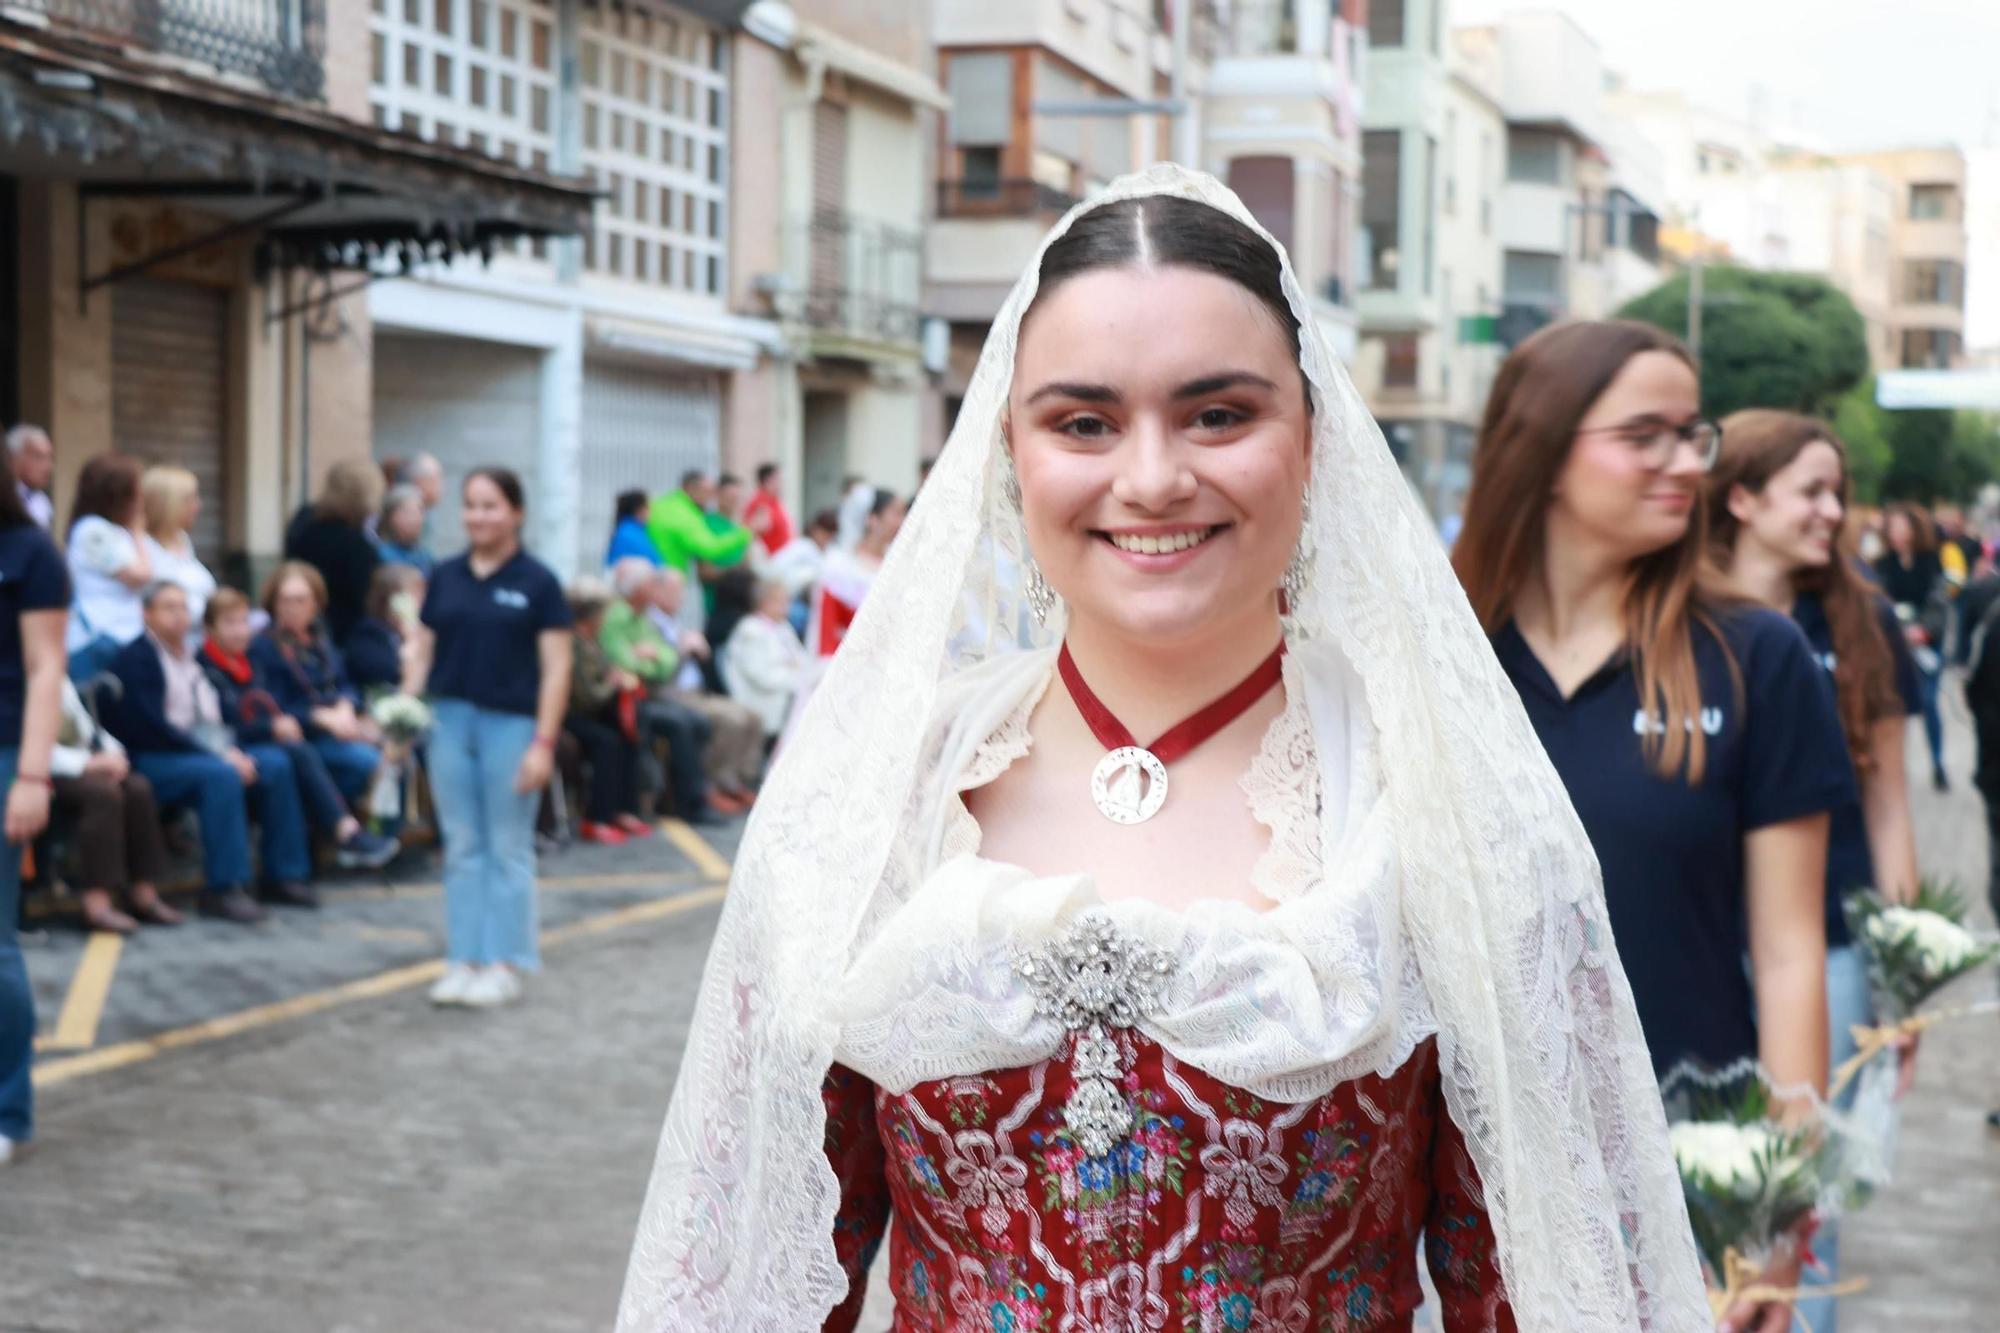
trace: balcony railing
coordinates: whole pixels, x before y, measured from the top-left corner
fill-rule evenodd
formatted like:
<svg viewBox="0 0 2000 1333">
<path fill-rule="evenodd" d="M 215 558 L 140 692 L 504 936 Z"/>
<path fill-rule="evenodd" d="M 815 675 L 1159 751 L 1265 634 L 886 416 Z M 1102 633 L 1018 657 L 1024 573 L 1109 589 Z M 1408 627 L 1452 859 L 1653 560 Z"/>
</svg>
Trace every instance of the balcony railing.
<svg viewBox="0 0 2000 1333">
<path fill-rule="evenodd" d="M 1064 213 L 1079 201 L 1075 196 L 1031 179 L 976 180 L 963 179 L 938 182 L 937 216 L 948 218 L 986 217 L 1033 217 Z"/>
<path fill-rule="evenodd" d="M 293 98 L 317 100 L 324 96 L 325 0 L 6 0 L 8 8 L 46 14 L 52 30 L 123 48 L 135 48 L 200 64 L 220 72 L 253 78 L 272 91 Z"/>
<path fill-rule="evenodd" d="M 796 273 L 803 268 L 805 280 L 792 309 L 781 312 L 815 330 L 875 342 L 910 344 L 917 343 L 922 266 L 922 247 L 920 235 L 836 210 L 820 209 L 805 223 L 791 228 Z"/>
</svg>

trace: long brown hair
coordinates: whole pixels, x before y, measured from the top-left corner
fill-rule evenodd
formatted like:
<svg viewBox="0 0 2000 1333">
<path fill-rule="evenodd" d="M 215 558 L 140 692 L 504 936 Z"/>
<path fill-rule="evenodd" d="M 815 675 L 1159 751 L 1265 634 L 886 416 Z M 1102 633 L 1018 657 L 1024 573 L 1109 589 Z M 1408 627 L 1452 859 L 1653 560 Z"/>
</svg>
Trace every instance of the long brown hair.
<svg viewBox="0 0 2000 1333">
<path fill-rule="evenodd" d="M 1704 489 L 1712 559 L 1719 571 L 1728 571 L 1744 524 L 1728 508 L 1731 494 L 1737 485 L 1758 494 L 1810 444 L 1821 441 L 1835 450 L 1841 461 L 1840 497 L 1844 514 L 1834 533 L 1833 556 L 1825 566 L 1796 570 L 1791 578 L 1795 589 L 1819 596 L 1831 632 L 1838 711 L 1856 770 L 1865 774 L 1875 766 L 1868 731 L 1874 721 L 1900 713 L 1892 652 L 1874 609 L 1874 592 L 1854 567 L 1846 538 L 1846 513 L 1850 487 L 1845 446 L 1825 420 L 1773 409 L 1745 409 L 1724 419 L 1721 452 Z"/>
<path fill-rule="evenodd" d="M 1912 559 L 1937 552 L 1939 545 L 1937 531 L 1930 517 L 1921 506 L 1905 501 L 1890 503 L 1883 513 L 1884 548 L 1887 553 L 1895 554 L 1893 546 L 1889 545 L 1887 530 L 1889 522 L 1899 516 L 1909 523 L 1912 535 L 1911 552 Z"/>
<path fill-rule="evenodd" d="M 135 456 L 107 452 L 86 460 L 77 480 L 69 528 L 85 517 L 99 517 L 120 528 L 132 523 L 135 505 L 139 499 L 142 465 Z"/>
<path fill-rule="evenodd" d="M 1645 352 L 1664 352 L 1696 368 L 1681 340 L 1651 325 L 1622 320 L 1568 322 L 1543 329 L 1515 347 L 1497 372 L 1482 422 L 1460 534 L 1453 548 L 1453 564 L 1475 613 L 1490 635 L 1513 618 L 1519 590 L 1541 568 L 1550 499 L 1584 417 L 1630 360 Z M 1711 615 L 1713 604 L 1701 574 L 1705 522 L 1697 505 L 1682 540 L 1631 562 L 1621 603 L 1625 646 L 1633 657 L 1641 706 L 1662 719 L 1663 727 L 1649 730 L 1642 743 L 1657 772 L 1699 784 L 1705 771 L 1706 737 L 1699 723 L 1702 702 L 1691 628 L 1699 620 L 1722 642 Z"/>
</svg>

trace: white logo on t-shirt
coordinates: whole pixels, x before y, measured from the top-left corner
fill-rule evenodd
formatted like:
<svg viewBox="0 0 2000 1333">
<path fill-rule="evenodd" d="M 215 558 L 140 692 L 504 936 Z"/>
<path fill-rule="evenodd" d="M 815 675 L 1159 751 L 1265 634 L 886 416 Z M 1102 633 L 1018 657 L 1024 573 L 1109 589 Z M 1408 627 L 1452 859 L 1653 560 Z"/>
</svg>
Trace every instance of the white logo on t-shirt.
<svg viewBox="0 0 2000 1333">
<path fill-rule="evenodd" d="M 1633 722 L 1634 733 L 1641 736 L 1666 734 L 1666 725 L 1660 715 L 1642 709 L 1635 711 Z M 1710 737 L 1718 736 L 1725 724 L 1725 712 L 1718 707 L 1703 707 L 1699 714 L 1699 723 L 1703 732 Z M 1683 724 L 1691 734 L 1696 724 L 1695 717 L 1688 717 Z"/>
<path fill-rule="evenodd" d="M 1829 651 L 1818 655 L 1818 659 L 1824 670 L 1830 674 L 1836 672 L 1837 658 L 1835 652 Z"/>
<path fill-rule="evenodd" d="M 530 604 L 528 597 L 523 593 L 517 590 L 506 588 L 500 588 L 495 590 L 493 595 L 495 603 L 515 609 L 527 609 Z"/>
</svg>

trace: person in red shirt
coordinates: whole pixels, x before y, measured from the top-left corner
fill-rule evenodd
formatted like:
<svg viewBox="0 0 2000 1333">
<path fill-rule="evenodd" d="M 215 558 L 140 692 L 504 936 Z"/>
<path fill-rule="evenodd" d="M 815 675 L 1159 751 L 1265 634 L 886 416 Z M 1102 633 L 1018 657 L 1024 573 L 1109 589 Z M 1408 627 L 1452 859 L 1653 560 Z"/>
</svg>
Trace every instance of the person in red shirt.
<svg viewBox="0 0 2000 1333">
<path fill-rule="evenodd" d="M 759 467 L 756 474 L 757 486 L 744 511 L 743 521 L 755 535 L 757 541 L 767 555 L 774 555 L 788 544 L 794 536 L 794 523 L 780 496 L 778 466 L 768 463 Z"/>
</svg>

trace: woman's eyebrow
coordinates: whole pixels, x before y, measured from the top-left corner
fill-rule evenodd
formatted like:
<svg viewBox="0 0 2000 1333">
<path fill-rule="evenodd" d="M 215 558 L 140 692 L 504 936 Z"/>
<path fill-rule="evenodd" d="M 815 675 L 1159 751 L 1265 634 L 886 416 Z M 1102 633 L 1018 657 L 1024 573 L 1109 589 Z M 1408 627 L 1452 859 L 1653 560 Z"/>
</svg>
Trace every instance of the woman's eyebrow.
<svg viewBox="0 0 2000 1333">
<path fill-rule="evenodd" d="M 1177 399 L 1200 397 L 1234 387 L 1253 386 L 1275 392 L 1278 388 L 1273 382 L 1262 376 L 1246 371 L 1228 371 L 1187 382 L 1174 391 L 1173 397 Z"/>
<path fill-rule="evenodd" d="M 1052 382 L 1042 386 L 1029 395 L 1025 402 L 1031 404 L 1047 397 L 1066 397 L 1088 402 L 1103 403 L 1118 403 L 1122 396 L 1110 385 L 1070 382 Z"/>
</svg>

